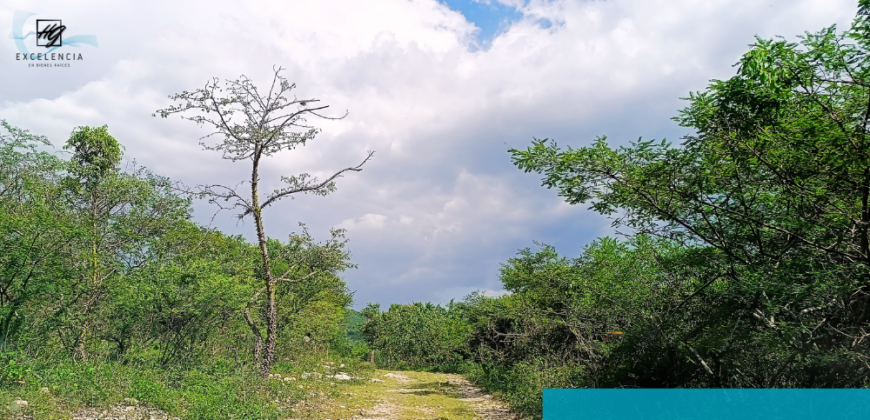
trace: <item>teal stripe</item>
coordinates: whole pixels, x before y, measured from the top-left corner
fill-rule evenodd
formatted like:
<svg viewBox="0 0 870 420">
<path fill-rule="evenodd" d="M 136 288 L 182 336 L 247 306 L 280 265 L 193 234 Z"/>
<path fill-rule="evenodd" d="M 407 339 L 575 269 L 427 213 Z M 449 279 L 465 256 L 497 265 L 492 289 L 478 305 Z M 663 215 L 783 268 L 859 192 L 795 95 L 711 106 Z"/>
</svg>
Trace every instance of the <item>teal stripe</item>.
<svg viewBox="0 0 870 420">
<path fill-rule="evenodd" d="M 870 419 L 870 389 L 545 389 L 543 393 L 543 420 L 581 419 L 586 420 L 725 420 L 841 420 Z"/>
</svg>

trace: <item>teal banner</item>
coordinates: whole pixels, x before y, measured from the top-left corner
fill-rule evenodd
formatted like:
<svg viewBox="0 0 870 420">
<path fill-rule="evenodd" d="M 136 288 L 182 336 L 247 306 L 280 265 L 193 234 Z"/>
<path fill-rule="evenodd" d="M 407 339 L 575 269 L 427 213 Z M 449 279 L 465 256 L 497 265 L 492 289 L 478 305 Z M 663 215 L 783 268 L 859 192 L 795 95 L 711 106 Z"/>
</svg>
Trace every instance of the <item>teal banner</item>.
<svg viewBox="0 0 870 420">
<path fill-rule="evenodd" d="M 870 419 L 870 389 L 544 389 L 543 394 L 543 420 L 575 419 L 593 420 L 799 420 Z"/>
</svg>

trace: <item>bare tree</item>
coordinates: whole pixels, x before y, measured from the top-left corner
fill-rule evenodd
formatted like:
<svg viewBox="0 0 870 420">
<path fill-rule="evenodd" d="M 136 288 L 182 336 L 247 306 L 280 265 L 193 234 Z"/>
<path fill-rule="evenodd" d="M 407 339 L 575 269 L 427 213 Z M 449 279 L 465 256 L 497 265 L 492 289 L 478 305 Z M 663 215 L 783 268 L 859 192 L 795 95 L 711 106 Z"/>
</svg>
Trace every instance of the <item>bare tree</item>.
<svg viewBox="0 0 870 420">
<path fill-rule="evenodd" d="M 291 150 L 313 139 L 320 130 L 305 124 L 305 117 L 309 115 L 332 120 L 345 118 L 346 114 L 340 117 L 327 117 L 317 113 L 329 107 L 316 105 L 319 101 L 315 99 L 290 99 L 286 96 L 296 87 L 279 74 L 283 68 L 276 68 L 268 94 L 262 95 L 250 79 L 243 75 L 236 81 L 227 80 L 220 88 L 217 77 L 206 83 L 205 87 L 191 92 L 186 91 L 168 97 L 181 104 L 156 111 L 163 118 L 176 113 L 183 114 L 181 117 L 216 130 L 199 140 L 204 149 L 222 152 L 222 158 L 234 161 L 251 160 L 251 178 L 232 187 L 215 184 L 183 189 L 224 209 L 240 209 L 239 219 L 253 215 L 261 258 L 260 277 L 265 286 L 252 297 L 252 302 L 264 293 L 268 301 L 265 315 L 267 330 L 264 350 L 261 333 L 245 308 L 245 319 L 254 334 L 255 344 L 255 361 L 261 364 L 261 375 L 267 376 L 274 362 L 277 328 L 276 287 L 281 282 L 305 280 L 274 276 L 272 271 L 262 213 L 265 208 L 282 199 L 297 193 L 325 195 L 335 190 L 335 180 L 348 171 L 358 172 L 374 153 L 370 151 L 359 165 L 339 170 L 324 180 L 320 180 L 306 173 L 280 178 L 287 185 L 268 193 L 261 202 L 259 187 L 260 183 L 259 173 L 262 160 L 283 150 Z M 203 140 L 213 135 L 222 139 L 218 144 L 208 145 Z M 250 195 L 246 197 L 239 189 L 245 182 L 250 182 Z"/>
</svg>

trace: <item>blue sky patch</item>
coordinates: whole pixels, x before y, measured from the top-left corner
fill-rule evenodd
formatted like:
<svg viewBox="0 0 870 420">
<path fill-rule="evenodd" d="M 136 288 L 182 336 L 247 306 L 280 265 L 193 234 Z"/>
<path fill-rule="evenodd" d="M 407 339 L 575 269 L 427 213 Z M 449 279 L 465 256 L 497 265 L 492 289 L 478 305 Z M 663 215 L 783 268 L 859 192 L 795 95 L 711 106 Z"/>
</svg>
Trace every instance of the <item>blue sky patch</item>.
<svg viewBox="0 0 870 420">
<path fill-rule="evenodd" d="M 476 25 L 481 30 L 477 35 L 478 44 L 485 49 L 490 45 L 495 35 L 504 30 L 512 23 L 522 18 L 523 14 L 514 7 L 504 5 L 494 0 L 491 0 L 488 4 L 484 1 L 464 0 L 439 0 L 450 8 L 463 14 L 468 21 Z"/>
</svg>

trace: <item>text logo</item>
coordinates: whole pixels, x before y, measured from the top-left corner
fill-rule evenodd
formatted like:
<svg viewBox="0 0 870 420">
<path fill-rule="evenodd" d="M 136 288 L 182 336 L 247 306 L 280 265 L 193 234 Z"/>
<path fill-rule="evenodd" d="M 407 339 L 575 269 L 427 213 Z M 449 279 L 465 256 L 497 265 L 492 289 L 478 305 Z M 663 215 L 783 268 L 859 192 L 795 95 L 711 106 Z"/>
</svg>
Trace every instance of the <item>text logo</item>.
<svg viewBox="0 0 870 420">
<path fill-rule="evenodd" d="M 49 48 L 62 46 L 62 34 L 66 27 L 62 25 L 61 20 L 38 19 L 36 22 L 36 42 L 38 46 Z"/>
</svg>

